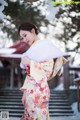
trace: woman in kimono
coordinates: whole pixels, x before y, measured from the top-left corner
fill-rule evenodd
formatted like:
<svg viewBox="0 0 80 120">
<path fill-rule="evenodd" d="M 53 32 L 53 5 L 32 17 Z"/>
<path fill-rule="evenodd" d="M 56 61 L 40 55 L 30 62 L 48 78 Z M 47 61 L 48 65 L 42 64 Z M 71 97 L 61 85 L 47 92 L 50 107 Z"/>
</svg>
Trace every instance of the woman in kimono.
<svg viewBox="0 0 80 120">
<path fill-rule="evenodd" d="M 54 75 L 59 74 L 61 68 L 64 61 L 65 61 L 63 57 L 61 57 L 61 56 L 65 54 L 60 51 L 49 41 L 44 40 L 40 41 L 37 35 L 38 35 L 38 31 L 35 25 L 32 24 L 28 22 L 26 23 L 21 24 L 18 30 L 20 36 L 22 40 L 30 46 L 30 47 L 22 56 L 20 66 L 22 69 L 26 69 L 27 76 L 26 77 L 23 86 L 19 89 L 24 92 L 23 93 L 22 102 L 24 106 L 24 116 L 20 119 L 23 120 L 50 120 L 49 115 L 48 106 L 50 95 L 50 90 L 47 82 L 50 78 L 56 76 Z M 58 57 L 58 59 L 56 59 L 56 64 L 53 59 L 54 58 L 55 58 Z M 56 50 L 55 52 L 53 51 Z M 55 53 L 56 51 L 56 55 Z M 60 54 L 60 56 L 58 55 Z"/>
</svg>

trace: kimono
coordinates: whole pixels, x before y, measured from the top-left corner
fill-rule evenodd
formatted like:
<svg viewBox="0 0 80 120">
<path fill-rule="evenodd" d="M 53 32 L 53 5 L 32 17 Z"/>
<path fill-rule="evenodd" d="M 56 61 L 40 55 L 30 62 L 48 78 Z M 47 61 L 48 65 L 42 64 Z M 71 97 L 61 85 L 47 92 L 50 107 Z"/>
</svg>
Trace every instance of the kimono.
<svg viewBox="0 0 80 120">
<path fill-rule="evenodd" d="M 27 75 L 24 82 L 23 87 L 22 85 L 21 89 L 24 93 L 25 91 L 26 99 L 24 106 L 24 117 L 22 117 L 22 120 L 24 119 L 25 120 L 50 120 L 49 116 L 49 112 L 48 107 L 50 95 L 50 91 L 47 81 L 49 80 L 57 74 L 60 74 L 60 70 L 65 60 L 63 57 L 60 57 L 54 61 L 52 57 L 52 59 L 42 60 L 42 59 L 41 57 L 40 62 L 38 59 L 34 60 L 35 58 L 35 57 L 30 58 L 30 64 L 27 63 L 26 60 L 27 62 L 27 57 L 29 57 L 29 54 L 25 53 L 24 53 L 22 58 L 21 61 L 21 65 L 20 63 L 21 68 L 22 68 L 26 69 Z M 31 57 L 31 53 L 30 56 Z"/>
</svg>

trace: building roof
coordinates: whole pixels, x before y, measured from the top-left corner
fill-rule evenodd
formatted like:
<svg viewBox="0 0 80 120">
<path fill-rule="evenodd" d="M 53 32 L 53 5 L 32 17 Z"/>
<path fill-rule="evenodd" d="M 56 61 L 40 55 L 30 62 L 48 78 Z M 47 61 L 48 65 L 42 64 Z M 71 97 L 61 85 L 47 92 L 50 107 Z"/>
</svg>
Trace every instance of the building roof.
<svg viewBox="0 0 80 120">
<path fill-rule="evenodd" d="M 21 59 L 22 53 L 24 53 L 27 49 L 28 51 L 29 46 L 25 43 L 22 41 L 20 40 L 16 42 L 11 46 L 7 48 L 1 48 L 0 51 L 0 59 L 4 67 L 6 67 L 12 64 L 13 64 L 13 60 L 14 61 L 14 65 L 19 65 Z M 15 61 L 15 59 L 16 59 L 16 60 Z"/>
<path fill-rule="evenodd" d="M 26 43 L 21 40 L 18 41 L 8 48 L 16 48 L 16 51 L 12 52 L 17 54 L 19 54 L 17 53 L 21 54 L 26 51 L 29 47 Z"/>
<path fill-rule="evenodd" d="M 0 51 L 0 58 L 9 58 L 7 59 L 12 58 L 21 58 L 22 53 L 24 53 L 27 49 L 28 51 L 29 46 L 21 40 L 20 40 L 16 42 L 11 46 L 7 48 L 1 48 Z"/>
</svg>

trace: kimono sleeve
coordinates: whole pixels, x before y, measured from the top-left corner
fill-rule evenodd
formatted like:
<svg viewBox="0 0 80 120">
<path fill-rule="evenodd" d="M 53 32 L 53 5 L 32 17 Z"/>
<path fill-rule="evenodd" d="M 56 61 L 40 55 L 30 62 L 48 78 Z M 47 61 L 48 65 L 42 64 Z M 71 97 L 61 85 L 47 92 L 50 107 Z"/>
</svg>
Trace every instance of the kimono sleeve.
<svg viewBox="0 0 80 120">
<path fill-rule="evenodd" d="M 48 77 L 51 73 L 53 68 L 53 60 L 49 60 L 44 62 L 38 63 L 40 62 L 31 61 L 30 66 L 30 74 L 36 81 L 37 82 L 41 80 L 41 79 L 45 77 L 48 78 Z"/>
</svg>

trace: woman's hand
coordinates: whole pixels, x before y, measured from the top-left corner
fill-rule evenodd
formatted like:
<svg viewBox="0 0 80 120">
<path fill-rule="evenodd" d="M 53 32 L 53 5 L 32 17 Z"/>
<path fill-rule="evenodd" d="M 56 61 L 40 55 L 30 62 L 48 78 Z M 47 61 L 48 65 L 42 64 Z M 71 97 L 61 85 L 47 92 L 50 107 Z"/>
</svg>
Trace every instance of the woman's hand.
<svg viewBox="0 0 80 120">
<path fill-rule="evenodd" d="M 26 57 L 23 57 L 21 61 L 23 64 L 30 64 L 30 59 Z"/>
<path fill-rule="evenodd" d="M 22 104 L 25 105 L 26 99 L 26 91 L 23 92 L 22 100 Z"/>
</svg>

